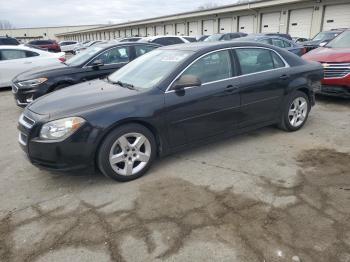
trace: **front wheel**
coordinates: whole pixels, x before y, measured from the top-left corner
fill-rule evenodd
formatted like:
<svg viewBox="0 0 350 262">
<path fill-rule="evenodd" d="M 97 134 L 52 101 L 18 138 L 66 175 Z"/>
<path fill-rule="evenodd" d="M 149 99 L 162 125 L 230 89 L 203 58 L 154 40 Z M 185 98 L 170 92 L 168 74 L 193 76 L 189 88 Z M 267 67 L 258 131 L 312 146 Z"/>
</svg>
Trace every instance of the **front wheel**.
<svg viewBox="0 0 350 262">
<path fill-rule="evenodd" d="M 128 124 L 118 128 L 113 131 L 106 137 L 101 146 L 98 155 L 98 164 L 99 168 L 104 175 L 115 180 L 122 182 L 129 181 L 141 177 L 150 167 L 156 155 L 156 143 L 153 134 L 144 126 L 136 124 Z"/>
<path fill-rule="evenodd" d="M 287 103 L 284 108 L 283 113 L 279 126 L 282 130 L 293 132 L 291 131 L 296 131 L 303 127 L 307 120 L 311 107 L 310 102 L 308 97 L 305 93 L 300 91 L 296 91 L 290 96 Z"/>
</svg>

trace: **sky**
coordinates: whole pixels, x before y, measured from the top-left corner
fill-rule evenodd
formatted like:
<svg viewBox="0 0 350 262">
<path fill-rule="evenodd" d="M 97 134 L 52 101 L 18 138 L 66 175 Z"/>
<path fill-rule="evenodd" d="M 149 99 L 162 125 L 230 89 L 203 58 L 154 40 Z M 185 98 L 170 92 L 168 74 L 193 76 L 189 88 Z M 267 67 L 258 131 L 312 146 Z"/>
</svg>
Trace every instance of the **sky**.
<svg viewBox="0 0 350 262">
<path fill-rule="evenodd" d="M 15 28 L 26 27 L 52 26 L 73 25 L 118 23 L 142 19 L 183 12 L 197 10 L 199 6 L 215 4 L 217 5 L 234 4 L 237 0 L 168 0 L 0 0 L 0 20 L 8 20 Z"/>
</svg>

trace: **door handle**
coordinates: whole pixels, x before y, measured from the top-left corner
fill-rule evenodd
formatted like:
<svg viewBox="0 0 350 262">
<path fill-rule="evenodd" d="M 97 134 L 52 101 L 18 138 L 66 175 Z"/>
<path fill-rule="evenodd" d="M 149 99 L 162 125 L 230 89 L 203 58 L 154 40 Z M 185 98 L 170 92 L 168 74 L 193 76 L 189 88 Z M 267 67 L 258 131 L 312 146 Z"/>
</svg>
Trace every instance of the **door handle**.
<svg viewBox="0 0 350 262">
<path fill-rule="evenodd" d="M 281 81 L 282 80 L 288 80 L 289 79 L 289 75 L 284 75 L 286 74 L 280 76 Z"/>
<path fill-rule="evenodd" d="M 232 92 L 238 89 L 240 87 L 237 85 L 228 85 L 226 88 L 226 92 Z"/>
</svg>

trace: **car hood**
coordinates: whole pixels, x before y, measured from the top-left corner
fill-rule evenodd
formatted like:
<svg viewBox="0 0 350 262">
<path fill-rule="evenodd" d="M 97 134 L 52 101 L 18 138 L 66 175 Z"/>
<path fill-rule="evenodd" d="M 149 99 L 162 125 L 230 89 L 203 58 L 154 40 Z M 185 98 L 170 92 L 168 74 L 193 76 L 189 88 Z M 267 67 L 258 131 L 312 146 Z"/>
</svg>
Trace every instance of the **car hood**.
<svg viewBox="0 0 350 262">
<path fill-rule="evenodd" d="M 105 80 L 94 80 L 89 82 L 85 82 L 62 89 L 46 95 L 39 98 L 27 106 L 28 110 L 41 115 L 48 115 L 51 119 L 59 116 L 63 117 L 86 111 L 100 107 L 111 105 L 121 104 L 126 102 L 133 101 L 141 91 L 134 90 L 122 87 L 121 86 L 109 83 Z"/>
<path fill-rule="evenodd" d="M 65 74 L 69 71 L 70 71 L 72 67 L 68 66 L 67 65 L 63 63 L 53 65 L 36 67 L 22 73 L 16 76 L 13 81 L 16 82 L 28 80 L 37 78 L 42 77 L 48 77 L 53 76 L 51 75 L 57 76 L 61 74 Z"/>
<path fill-rule="evenodd" d="M 329 62 L 342 63 L 346 63 L 350 62 L 350 48 L 329 48 L 321 47 L 307 53 L 302 57 L 308 60 L 320 62 Z"/>
</svg>

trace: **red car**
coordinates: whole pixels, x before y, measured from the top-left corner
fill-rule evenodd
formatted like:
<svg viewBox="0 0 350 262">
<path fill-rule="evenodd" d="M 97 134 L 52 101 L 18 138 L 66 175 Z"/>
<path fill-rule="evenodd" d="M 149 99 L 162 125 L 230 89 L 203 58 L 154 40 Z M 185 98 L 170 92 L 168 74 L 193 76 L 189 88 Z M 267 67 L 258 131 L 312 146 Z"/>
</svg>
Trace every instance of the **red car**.
<svg viewBox="0 0 350 262">
<path fill-rule="evenodd" d="M 336 96 L 340 96 L 350 98 L 350 29 L 342 33 L 326 45 L 322 47 L 315 49 L 304 55 L 303 58 L 310 61 L 317 61 L 323 64 L 324 70 L 324 78 L 322 81 L 322 85 L 319 90 L 315 90 L 316 92 L 324 94 Z"/>
<path fill-rule="evenodd" d="M 28 45 L 38 47 L 47 50 L 51 52 L 61 52 L 61 49 L 58 43 L 54 40 L 35 40 L 28 42 Z"/>
</svg>

